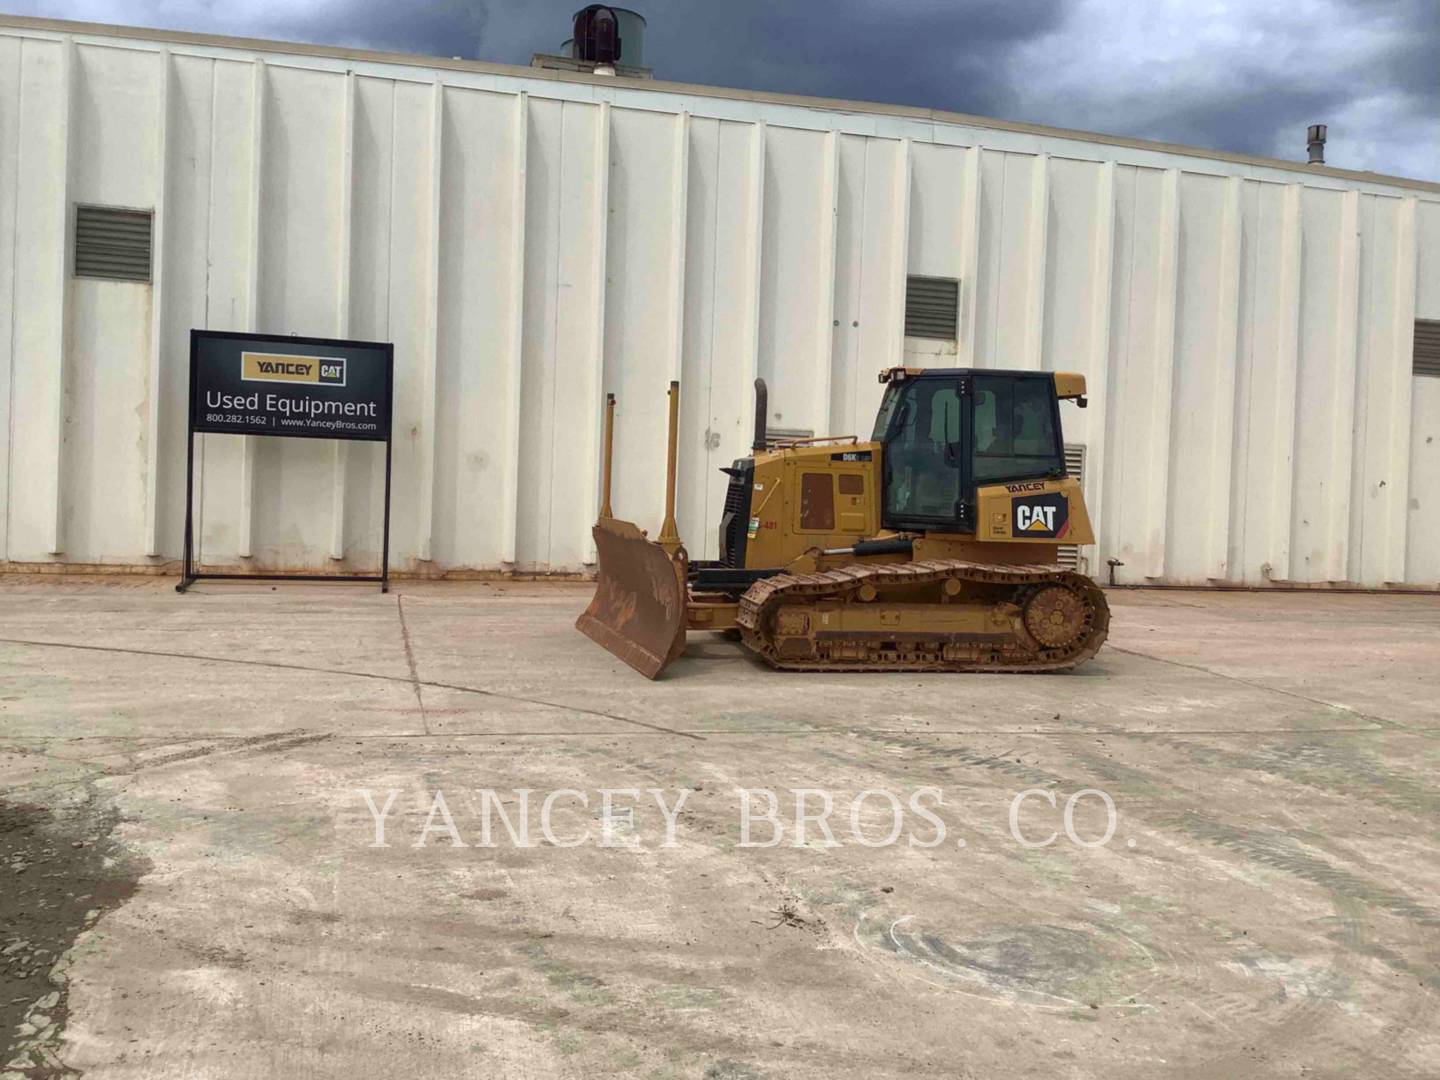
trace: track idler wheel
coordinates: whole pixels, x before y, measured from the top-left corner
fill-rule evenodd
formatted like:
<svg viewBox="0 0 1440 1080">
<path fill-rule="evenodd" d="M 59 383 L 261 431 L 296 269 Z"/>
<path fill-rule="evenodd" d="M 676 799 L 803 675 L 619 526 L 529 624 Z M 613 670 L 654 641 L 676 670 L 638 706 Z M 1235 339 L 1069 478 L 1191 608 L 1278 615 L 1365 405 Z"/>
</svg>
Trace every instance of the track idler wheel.
<svg viewBox="0 0 1440 1080">
<path fill-rule="evenodd" d="M 1045 649 L 1058 649 L 1070 646 L 1088 631 L 1091 615 L 1090 605 L 1073 589 L 1061 584 L 1048 584 L 1036 589 L 1025 602 L 1023 613 L 1024 626 L 1031 636 Z"/>
</svg>

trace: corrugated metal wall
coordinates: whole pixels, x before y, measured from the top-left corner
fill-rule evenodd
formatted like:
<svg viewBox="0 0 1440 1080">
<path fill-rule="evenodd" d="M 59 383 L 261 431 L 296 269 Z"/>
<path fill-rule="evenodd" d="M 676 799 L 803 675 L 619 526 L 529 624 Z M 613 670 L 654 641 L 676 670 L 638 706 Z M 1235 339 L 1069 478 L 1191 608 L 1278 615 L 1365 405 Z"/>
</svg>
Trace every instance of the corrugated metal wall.
<svg viewBox="0 0 1440 1080">
<path fill-rule="evenodd" d="M 0 299 L 0 556 L 11 562 L 158 563 L 181 553 L 187 330 L 197 327 L 393 340 L 397 350 L 393 560 L 398 569 L 580 569 L 589 561 L 603 392 L 619 395 L 615 511 L 653 528 L 661 516 L 666 381 L 683 385 L 679 523 L 693 553 L 713 555 L 726 463 L 747 451 L 753 375 L 768 379 L 775 426 L 867 434 L 879 395 L 876 371 L 894 362 L 1081 370 L 1090 378 L 1091 408 L 1066 411 L 1067 441 L 1087 447 L 1087 491 L 1101 542 L 1084 553 L 1093 573 L 1117 556 L 1120 581 L 1440 583 L 1440 379 L 1411 377 L 1412 320 L 1440 317 L 1440 197 L 1435 191 L 1065 137 L 706 93 L 226 46 L 215 42 L 72 33 L 0 24 Z M 200 440 L 196 501 L 202 560 L 213 565 L 301 568 L 369 566 L 379 557 L 380 448 L 209 435 Z M 152 284 L 72 277 L 67 246 L 76 203 L 155 208 Z M 960 278 L 960 326 L 956 343 L 903 337 L 906 273 Z"/>
</svg>

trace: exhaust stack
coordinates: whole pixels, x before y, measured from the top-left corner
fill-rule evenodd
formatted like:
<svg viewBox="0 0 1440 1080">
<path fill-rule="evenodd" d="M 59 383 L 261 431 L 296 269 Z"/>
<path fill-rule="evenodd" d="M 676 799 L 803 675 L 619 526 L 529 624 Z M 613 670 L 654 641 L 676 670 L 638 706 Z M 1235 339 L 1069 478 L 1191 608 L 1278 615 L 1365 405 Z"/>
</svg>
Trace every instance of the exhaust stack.
<svg viewBox="0 0 1440 1080">
<path fill-rule="evenodd" d="M 754 438 L 752 444 L 752 452 L 761 452 L 767 449 L 767 429 L 768 395 L 767 387 L 764 379 L 756 377 L 754 385 L 756 394 L 755 408 Z"/>
</svg>

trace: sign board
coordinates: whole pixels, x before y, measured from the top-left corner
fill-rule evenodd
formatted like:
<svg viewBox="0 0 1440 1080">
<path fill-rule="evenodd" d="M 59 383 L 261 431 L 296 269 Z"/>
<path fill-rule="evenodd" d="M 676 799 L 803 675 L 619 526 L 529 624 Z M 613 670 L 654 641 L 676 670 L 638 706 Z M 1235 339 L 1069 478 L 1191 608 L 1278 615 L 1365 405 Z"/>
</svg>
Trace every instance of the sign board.
<svg viewBox="0 0 1440 1080">
<path fill-rule="evenodd" d="M 176 589 L 182 593 L 198 579 L 273 579 L 321 581 L 348 580 L 380 583 L 383 592 L 388 590 L 393 374 L 393 344 L 191 329 L 189 419 L 187 442 L 187 493 L 182 578 Z M 378 576 L 315 574 L 212 573 L 201 570 L 194 559 L 194 444 L 196 433 L 383 442 L 385 447 L 385 480 L 381 569 Z"/>
<path fill-rule="evenodd" d="M 192 429 L 198 432 L 377 441 L 390 438 L 393 346 L 378 343 L 192 331 Z"/>
</svg>

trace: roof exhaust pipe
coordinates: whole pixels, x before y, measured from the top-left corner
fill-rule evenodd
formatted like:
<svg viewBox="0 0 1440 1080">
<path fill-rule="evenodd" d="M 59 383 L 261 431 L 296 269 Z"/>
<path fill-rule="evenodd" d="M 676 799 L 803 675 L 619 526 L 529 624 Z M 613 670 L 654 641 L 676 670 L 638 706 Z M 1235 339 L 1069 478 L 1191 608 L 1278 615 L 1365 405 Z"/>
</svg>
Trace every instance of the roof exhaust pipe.
<svg viewBox="0 0 1440 1080">
<path fill-rule="evenodd" d="M 767 427 L 768 393 L 766 384 L 763 378 L 756 377 L 754 384 L 756 397 L 755 402 L 755 412 L 754 435 L 752 446 L 752 452 L 760 452 L 767 449 Z"/>
<path fill-rule="evenodd" d="M 1321 165 L 1325 164 L 1324 150 L 1327 139 L 1327 124 L 1315 124 L 1309 126 L 1307 133 L 1307 143 L 1309 156 L 1307 164 L 1316 165 Z"/>
</svg>

